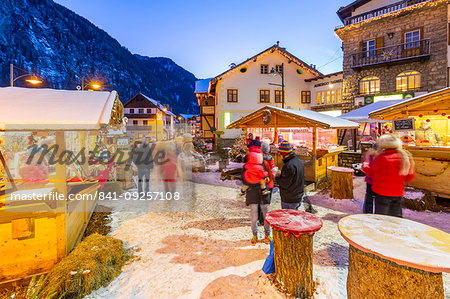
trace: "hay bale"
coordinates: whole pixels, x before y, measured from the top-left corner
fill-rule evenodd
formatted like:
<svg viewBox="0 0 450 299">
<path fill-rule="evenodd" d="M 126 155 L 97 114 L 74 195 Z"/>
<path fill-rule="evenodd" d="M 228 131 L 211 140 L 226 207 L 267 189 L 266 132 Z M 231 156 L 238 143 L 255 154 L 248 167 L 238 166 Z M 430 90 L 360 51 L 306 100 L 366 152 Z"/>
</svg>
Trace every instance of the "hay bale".
<svg viewBox="0 0 450 299">
<path fill-rule="evenodd" d="M 401 298 L 431 298 L 435 299 L 444 298 L 443 280 L 441 273 L 433 273 L 405 266 L 400 265 L 372 254 L 364 252 L 350 245 L 349 252 L 349 268 L 347 282 L 347 294 L 349 299 L 372 298 L 390 298 L 394 299 Z"/>
<path fill-rule="evenodd" d="M 405 193 L 403 199 L 403 207 L 413 210 L 418 211 L 423 211 L 427 210 L 434 211 L 438 208 L 436 202 L 434 195 L 433 197 L 430 192 L 426 190 L 409 187 L 405 187 Z"/>
<path fill-rule="evenodd" d="M 65 294 L 64 298 L 81 298 L 99 288 L 105 286 L 121 272 L 121 268 L 130 257 L 129 251 L 125 250 L 122 241 L 111 237 L 100 235 L 96 233 L 89 236 L 76 247 L 68 256 L 63 259 L 52 269 L 47 278 L 47 282 L 56 281 L 62 282 L 58 290 L 58 295 Z"/>
</svg>

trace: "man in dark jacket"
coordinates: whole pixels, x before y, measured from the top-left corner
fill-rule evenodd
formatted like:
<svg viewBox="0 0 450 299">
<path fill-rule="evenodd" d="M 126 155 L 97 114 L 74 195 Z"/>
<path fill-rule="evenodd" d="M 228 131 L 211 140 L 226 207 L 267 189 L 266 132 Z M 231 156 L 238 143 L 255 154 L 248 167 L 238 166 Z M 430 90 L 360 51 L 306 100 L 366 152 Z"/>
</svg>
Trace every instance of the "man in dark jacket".
<svg viewBox="0 0 450 299">
<path fill-rule="evenodd" d="M 281 205 L 282 209 L 298 209 L 302 202 L 304 190 L 304 166 L 302 162 L 293 151 L 292 147 L 288 141 L 282 141 L 279 146 L 279 151 L 283 158 L 283 166 L 280 175 L 276 178 L 280 189 L 281 201 Z"/>
<path fill-rule="evenodd" d="M 149 193 L 149 188 L 150 172 L 153 167 L 153 161 L 152 148 L 149 144 L 144 141 L 139 141 L 135 143 L 135 146 L 131 153 L 131 158 L 132 162 L 136 165 L 138 174 L 138 189 L 139 195 L 140 197 L 143 191 L 142 185 L 144 178 L 146 183 L 145 186 L 145 194 Z"/>
</svg>

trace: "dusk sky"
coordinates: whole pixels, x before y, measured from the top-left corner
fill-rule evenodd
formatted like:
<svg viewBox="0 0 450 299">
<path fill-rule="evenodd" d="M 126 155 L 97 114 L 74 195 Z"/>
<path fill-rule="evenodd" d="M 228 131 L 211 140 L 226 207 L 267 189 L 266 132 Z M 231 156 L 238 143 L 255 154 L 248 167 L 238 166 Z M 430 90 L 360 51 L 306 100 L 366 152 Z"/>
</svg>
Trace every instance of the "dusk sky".
<svg viewBox="0 0 450 299">
<path fill-rule="evenodd" d="M 107 32 L 133 53 L 154 57 L 159 56 L 169 57 L 199 78 L 212 77 L 228 69 L 231 63 L 239 63 L 280 41 L 280 45 L 296 56 L 309 64 L 315 64 L 321 73 L 329 73 L 342 70 L 342 59 L 341 42 L 334 33 L 334 27 L 341 24 L 336 12 L 339 7 L 349 4 L 352 0 L 318 0 L 314 1 L 298 0 L 229 0 L 225 1 L 201 0 L 169 0 L 165 1 L 145 0 L 54 0 L 89 20 Z"/>
</svg>

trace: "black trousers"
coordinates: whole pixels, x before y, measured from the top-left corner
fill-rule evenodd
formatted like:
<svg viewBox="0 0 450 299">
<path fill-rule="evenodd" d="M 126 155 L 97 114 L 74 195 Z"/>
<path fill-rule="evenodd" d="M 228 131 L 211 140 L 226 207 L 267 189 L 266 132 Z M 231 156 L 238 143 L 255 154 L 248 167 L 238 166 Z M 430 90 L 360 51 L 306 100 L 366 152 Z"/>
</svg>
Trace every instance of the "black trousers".
<svg viewBox="0 0 450 299">
<path fill-rule="evenodd" d="M 402 197 L 398 197 L 384 196 L 376 194 L 375 197 L 375 214 L 379 214 L 393 216 L 402 218 L 402 203 L 403 199 Z"/>
<path fill-rule="evenodd" d="M 366 191 L 364 203 L 363 208 L 363 213 L 368 213 L 372 214 L 373 212 L 373 208 L 374 204 L 375 194 L 372 190 L 372 184 L 366 183 Z"/>
</svg>

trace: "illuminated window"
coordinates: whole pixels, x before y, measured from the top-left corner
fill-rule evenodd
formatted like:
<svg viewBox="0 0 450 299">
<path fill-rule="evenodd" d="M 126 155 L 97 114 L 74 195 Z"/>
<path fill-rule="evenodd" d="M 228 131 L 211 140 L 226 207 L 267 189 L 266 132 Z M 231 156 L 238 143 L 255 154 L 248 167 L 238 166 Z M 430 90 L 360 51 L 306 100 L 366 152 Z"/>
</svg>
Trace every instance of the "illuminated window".
<svg viewBox="0 0 450 299">
<path fill-rule="evenodd" d="M 335 103 L 337 101 L 335 99 L 336 95 L 336 91 L 335 90 L 331 90 L 331 103 Z"/>
<path fill-rule="evenodd" d="M 396 79 L 396 90 L 399 91 L 405 91 L 419 89 L 420 87 L 421 74 L 419 72 L 415 71 L 407 71 L 409 72 L 404 72 L 399 74 Z"/>
<path fill-rule="evenodd" d="M 360 80 L 360 94 L 372 94 L 380 92 L 380 79 L 377 77 L 366 77 Z"/>
<path fill-rule="evenodd" d="M 321 100 L 321 94 L 322 93 L 318 92 L 316 94 L 316 100 L 317 104 L 320 104 Z"/>
<path fill-rule="evenodd" d="M 267 64 L 261 64 L 260 67 L 260 73 L 263 74 L 267 74 L 269 73 L 268 69 L 269 71 L 269 65 Z"/>
<path fill-rule="evenodd" d="M 282 91 L 280 90 L 276 90 L 274 91 L 274 95 L 275 97 L 274 96 L 275 103 L 282 103 Z"/>
<path fill-rule="evenodd" d="M 270 90 L 260 90 L 260 98 L 259 96 L 260 103 L 270 103 Z"/>
<path fill-rule="evenodd" d="M 339 103 L 341 102 L 342 98 L 342 89 L 337 89 L 336 92 L 336 102 Z"/>
<path fill-rule="evenodd" d="M 223 117 L 223 121 L 224 127 L 225 128 L 229 125 L 231 124 L 231 113 L 229 112 L 225 112 Z"/>
<path fill-rule="evenodd" d="M 329 90 L 327 91 L 326 92 L 326 102 L 327 104 L 331 103 L 331 91 Z"/>
<path fill-rule="evenodd" d="M 236 103 L 238 102 L 238 90 L 236 89 L 227 89 L 227 102 Z"/>
<path fill-rule="evenodd" d="M 311 92 L 309 91 L 301 91 L 301 103 L 303 104 L 307 104 L 311 103 Z"/>
<path fill-rule="evenodd" d="M 323 90 L 321 93 L 321 104 L 325 104 L 325 93 Z"/>
</svg>

